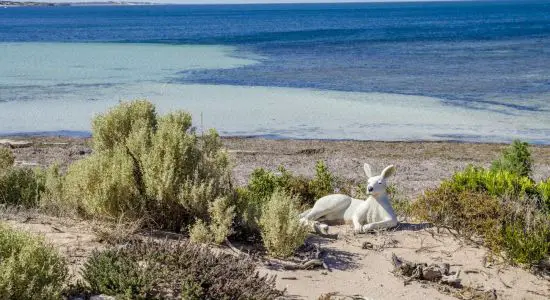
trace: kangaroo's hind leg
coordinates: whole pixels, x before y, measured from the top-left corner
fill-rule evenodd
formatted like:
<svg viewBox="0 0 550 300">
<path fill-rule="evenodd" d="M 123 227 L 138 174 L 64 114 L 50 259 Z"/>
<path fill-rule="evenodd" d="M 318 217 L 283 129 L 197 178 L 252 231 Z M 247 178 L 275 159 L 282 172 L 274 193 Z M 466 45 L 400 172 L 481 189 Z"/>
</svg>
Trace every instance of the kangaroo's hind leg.
<svg viewBox="0 0 550 300">
<path fill-rule="evenodd" d="M 351 197 L 344 195 L 335 194 L 323 197 L 316 201 L 313 208 L 305 212 L 300 215 L 301 218 L 300 221 L 303 225 L 311 226 L 314 231 L 319 232 L 326 234 L 328 233 L 328 228 L 329 228 L 327 224 L 321 224 L 318 220 L 325 216 L 330 215 L 337 214 L 341 211 L 342 219 L 345 211 L 349 206 L 352 202 Z"/>
</svg>

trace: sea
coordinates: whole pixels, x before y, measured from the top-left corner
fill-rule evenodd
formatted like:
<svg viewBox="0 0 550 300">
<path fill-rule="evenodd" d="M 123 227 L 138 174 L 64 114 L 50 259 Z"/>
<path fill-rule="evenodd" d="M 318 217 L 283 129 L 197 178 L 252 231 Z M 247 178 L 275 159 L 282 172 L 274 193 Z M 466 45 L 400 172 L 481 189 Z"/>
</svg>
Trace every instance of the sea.
<svg viewBox="0 0 550 300">
<path fill-rule="evenodd" d="M 536 144 L 550 144 L 550 1 L 534 0 L 474 1 L 391 3 L 205 5 L 0 7 L 0 134 L 85 136 L 90 134 L 92 118 L 123 101 L 146 98 L 156 104 L 159 114 L 181 109 L 191 112 L 197 131 L 215 127 L 223 136 L 256 136 L 270 138 L 406 141 L 508 142 L 516 138 Z"/>
</svg>

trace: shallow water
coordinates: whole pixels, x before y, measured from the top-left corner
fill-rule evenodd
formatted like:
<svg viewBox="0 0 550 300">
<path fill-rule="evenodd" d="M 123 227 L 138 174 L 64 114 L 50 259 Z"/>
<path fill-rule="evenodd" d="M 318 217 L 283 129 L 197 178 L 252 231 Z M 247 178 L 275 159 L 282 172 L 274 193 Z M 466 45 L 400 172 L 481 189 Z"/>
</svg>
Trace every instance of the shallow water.
<svg viewBox="0 0 550 300">
<path fill-rule="evenodd" d="M 550 4 L 546 1 L 495 1 L 491 2 L 443 3 L 201 6 L 77 7 L 0 9 L 0 134 L 46 132 L 83 134 L 90 130 L 90 118 L 122 100 L 147 98 L 158 104 L 161 111 L 184 108 L 192 112 L 197 127 L 202 113 L 204 127 L 214 127 L 226 135 L 257 135 L 271 137 L 398 140 L 447 140 L 500 142 L 518 138 L 538 143 L 550 144 Z"/>
</svg>

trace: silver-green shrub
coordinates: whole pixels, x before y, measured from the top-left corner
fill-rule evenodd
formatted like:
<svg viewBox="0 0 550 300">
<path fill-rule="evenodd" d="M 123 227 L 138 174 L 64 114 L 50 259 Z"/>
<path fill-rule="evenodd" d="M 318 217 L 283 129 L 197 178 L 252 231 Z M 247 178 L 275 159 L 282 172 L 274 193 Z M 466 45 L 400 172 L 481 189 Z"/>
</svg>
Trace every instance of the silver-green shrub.
<svg viewBox="0 0 550 300">
<path fill-rule="evenodd" d="M 260 223 L 261 233 L 265 247 L 270 255 L 277 257 L 288 257 L 292 255 L 297 248 L 303 245 L 308 233 L 308 229 L 299 222 L 299 216 L 300 212 L 297 207 L 298 200 L 292 197 L 280 190 L 276 190 L 271 196 L 267 203 L 264 205 L 260 219 Z"/>
<path fill-rule="evenodd" d="M 86 216 L 113 219 L 117 219 L 122 216 L 129 218 L 141 218 L 145 211 L 145 201 L 140 194 L 134 175 L 134 165 L 130 156 L 126 154 L 124 149 L 118 148 L 110 151 L 97 152 L 82 160 L 73 163 L 69 168 L 63 186 L 64 190 L 63 195 L 70 206 Z"/>
<path fill-rule="evenodd" d="M 70 166 L 63 187 L 63 198 L 88 217 L 144 219 L 147 224 L 166 229 L 178 230 L 192 223 L 195 219 L 210 220 L 209 209 L 214 200 L 226 196 L 232 199 L 231 171 L 227 153 L 223 150 L 219 135 L 213 130 L 199 136 L 192 126 L 191 116 L 187 112 L 179 111 L 159 117 L 150 102 L 140 100 L 130 102 L 126 102 L 93 119 L 93 153 L 89 157 Z"/>
<path fill-rule="evenodd" d="M 52 246 L 46 244 L 42 238 L 33 236 L 27 233 L 16 231 L 0 223 L 0 299 L 16 299 L 20 300 L 35 299 L 61 299 L 61 295 L 68 273 L 65 260 L 58 254 Z"/>
</svg>

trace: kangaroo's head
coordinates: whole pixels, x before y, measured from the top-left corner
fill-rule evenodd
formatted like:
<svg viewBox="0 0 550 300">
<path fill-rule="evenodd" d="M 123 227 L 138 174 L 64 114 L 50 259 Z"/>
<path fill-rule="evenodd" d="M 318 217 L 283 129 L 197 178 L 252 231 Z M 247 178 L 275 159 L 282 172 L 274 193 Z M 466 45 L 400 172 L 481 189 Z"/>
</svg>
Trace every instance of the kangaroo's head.
<svg viewBox="0 0 550 300">
<path fill-rule="evenodd" d="M 368 195 L 373 195 L 375 198 L 386 193 L 386 187 L 387 189 L 386 180 L 387 178 L 394 174 L 396 168 L 392 165 L 387 166 L 381 173 L 381 174 L 374 177 L 371 170 L 371 166 L 365 162 L 364 166 L 364 170 L 368 179 L 367 192 Z"/>
</svg>

